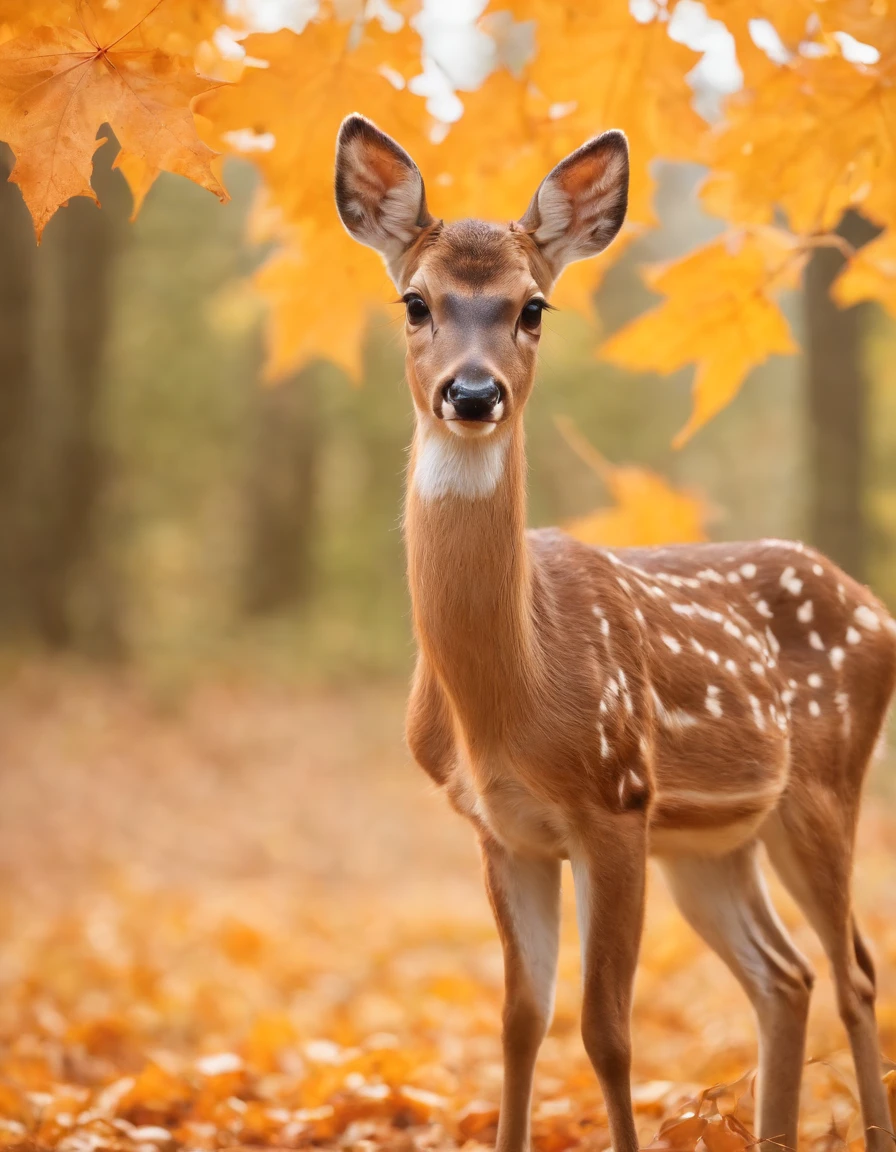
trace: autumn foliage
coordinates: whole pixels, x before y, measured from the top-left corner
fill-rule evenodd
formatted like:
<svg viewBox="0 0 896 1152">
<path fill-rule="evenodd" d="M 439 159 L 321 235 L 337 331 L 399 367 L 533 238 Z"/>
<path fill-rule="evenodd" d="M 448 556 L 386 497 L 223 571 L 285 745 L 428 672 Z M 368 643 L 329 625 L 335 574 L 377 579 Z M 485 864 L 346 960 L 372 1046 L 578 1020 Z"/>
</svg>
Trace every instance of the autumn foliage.
<svg viewBox="0 0 896 1152">
<path fill-rule="evenodd" d="M 161 717 L 144 695 L 122 680 L 34 666 L 3 679 L 0 707 L 2 935 L 0 939 L 0 1147 L 21 1152 L 208 1152 L 228 1148 L 323 1148 L 359 1152 L 481 1152 L 493 1145 L 501 1078 L 502 953 L 482 887 L 474 837 L 395 748 L 404 700 L 401 688 L 299 694 L 217 684 L 188 695 L 177 715 Z M 747 1152 L 752 1146 L 755 1033 L 749 1002 L 724 965 L 686 925 L 654 874 L 635 996 L 633 1098 L 641 1146 L 659 1152 Z M 556 1019 L 541 1052 L 534 1113 L 535 1152 L 599 1152 L 609 1144 L 605 1106 L 580 1038 L 580 963 L 572 891 L 565 887 Z M 860 1152 L 862 1131 L 848 1049 L 819 943 L 776 887 L 774 899 L 817 973 L 802 1101 L 802 1147 L 810 1152 Z M 896 895 L 892 856 L 894 825 L 869 805 L 863 826 L 857 913 L 874 943 L 879 975 L 878 1014 L 883 1052 L 896 1046 Z M 896 1071 L 885 1072 L 896 1114 Z"/>
<path fill-rule="evenodd" d="M 445 216 L 518 217 L 545 170 L 584 139 L 611 125 L 628 132 L 633 160 L 630 213 L 624 234 L 600 263 L 575 266 L 557 288 L 557 304 L 591 314 L 593 288 L 630 238 L 655 225 L 653 162 L 697 162 L 707 168 L 700 192 L 703 206 L 725 224 L 719 239 L 644 275 L 661 302 L 605 342 L 598 354 L 625 368 L 670 372 L 695 364 L 693 413 L 676 443 L 681 444 L 734 397 L 752 368 L 775 354 L 791 354 L 797 347 L 778 300 L 781 290 L 798 285 L 808 251 L 821 244 L 848 248 L 834 233 L 844 209 L 856 206 L 882 230 L 880 237 L 849 260 L 833 292 L 839 304 L 874 298 L 896 311 L 896 161 L 891 128 L 896 108 L 896 13 L 888 2 L 870 5 L 849 0 L 801 0 L 794 4 L 709 0 L 705 12 L 731 32 L 743 81 L 715 115 L 696 112 L 691 74 L 701 55 L 686 44 L 687 17 L 672 0 L 631 7 L 626 0 L 581 5 L 528 0 L 492 0 L 478 21 L 493 69 L 475 90 L 459 92 L 464 112 L 451 124 L 436 121 L 418 90 L 424 63 L 416 2 L 404 0 L 389 6 L 324 3 L 303 29 L 251 34 L 251 4 L 240 18 L 216 0 L 81 0 L 2 0 L 0 21 L 0 135 L 16 153 L 15 173 L 40 234 L 50 216 L 73 195 L 93 196 L 89 173 L 99 127 L 108 122 L 122 147 L 118 162 L 139 204 L 160 170 L 182 173 L 224 198 L 216 153 L 245 154 L 265 179 L 253 224 L 254 235 L 280 244 L 255 281 L 269 304 L 269 372 L 274 377 L 317 357 L 331 358 L 357 378 L 366 317 L 389 293 L 374 256 L 345 239 L 332 208 L 330 188 L 334 136 L 343 115 L 360 109 L 401 140 L 425 172 L 432 210 Z"/>
</svg>

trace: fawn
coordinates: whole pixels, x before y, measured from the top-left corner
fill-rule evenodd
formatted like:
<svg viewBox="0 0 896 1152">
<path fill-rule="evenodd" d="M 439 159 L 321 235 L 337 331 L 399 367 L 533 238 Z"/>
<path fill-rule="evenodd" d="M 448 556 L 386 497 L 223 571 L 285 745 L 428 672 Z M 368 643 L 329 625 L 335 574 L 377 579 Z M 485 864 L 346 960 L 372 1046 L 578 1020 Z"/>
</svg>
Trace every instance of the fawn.
<svg viewBox="0 0 896 1152">
<path fill-rule="evenodd" d="M 851 910 L 850 881 L 861 786 L 896 680 L 896 625 L 879 602 L 832 563 L 804 545 L 777 540 L 612 551 L 582 544 L 557 530 L 527 531 L 523 410 L 533 385 L 542 314 L 564 265 L 600 253 L 620 230 L 627 206 L 628 147 L 622 132 L 606 131 L 568 156 L 543 179 L 522 219 L 503 226 L 470 219 L 447 224 L 429 214 L 420 171 L 401 147 L 359 114 L 344 120 L 338 137 L 335 193 L 340 216 L 350 235 L 379 252 L 406 306 L 407 376 L 417 417 L 408 474 L 405 528 L 413 618 L 419 653 L 409 704 L 407 738 L 414 757 L 476 829 L 505 960 L 504 1077 L 497 1142 L 499 1152 L 528 1150 L 534 1061 L 552 1016 L 558 947 L 561 861 L 572 864 L 583 961 L 582 1039 L 604 1092 L 614 1152 L 634 1152 L 638 1145 L 630 1094 L 630 1010 L 642 923 L 647 857 L 656 855 L 684 917 L 729 966 L 753 1003 L 759 1035 L 756 1126 L 759 1137 L 794 1149 L 812 974 L 770 903 L 757 857 L 760 843 L 827 950 L 853 1055 L 868 1149 L 883 1152 L 893 1145 L 875 1026 L 875 969 Z"/>
</svg>

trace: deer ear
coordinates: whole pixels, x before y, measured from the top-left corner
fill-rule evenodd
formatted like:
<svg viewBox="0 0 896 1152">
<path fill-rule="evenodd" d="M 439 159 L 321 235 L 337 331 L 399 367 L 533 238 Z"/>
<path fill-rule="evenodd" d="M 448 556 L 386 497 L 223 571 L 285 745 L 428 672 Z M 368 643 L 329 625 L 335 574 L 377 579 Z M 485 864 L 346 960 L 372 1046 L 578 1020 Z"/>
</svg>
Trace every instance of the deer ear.
<svg viewBox="0 0 896 1152">
<path fill-rule="evenodd" d="M 520 223 L 541 250 L 555 278 L 567 264 L 598 254 L 609 244 L 621 228 L 627 207 L 629 170 L 627 137 L 620 131 L 612 129 L 589 141 L 558 164 L 541 183 Z"/>
<path fill-rule="evenodd" d="M 342 122 L 337 141 L 335 191 L 337 208 L 343 224 L 354 238 L 381 253 L 391 277 L 395 281 L 398 262 L 423 229 L 435 221 L 427 209 L 423 179 L 413 160 L 396 142 L 360 114 L 352 114 Z"/>
</svg>

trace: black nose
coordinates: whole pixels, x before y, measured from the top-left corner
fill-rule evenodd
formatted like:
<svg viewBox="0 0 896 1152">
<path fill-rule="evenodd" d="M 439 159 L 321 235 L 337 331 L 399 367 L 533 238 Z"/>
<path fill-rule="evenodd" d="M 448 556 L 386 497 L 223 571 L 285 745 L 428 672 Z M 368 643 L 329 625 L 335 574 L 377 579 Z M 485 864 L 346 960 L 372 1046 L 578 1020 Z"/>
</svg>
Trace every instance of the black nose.
<svg viewBox="0 0 896 1152">
<path fill-rule="evenodd" d="M 489 416 L 501 397 L 500 387 L 492 377 L 481 380 L 474 380 L 457 377 L 448 383 L 444 390 L 445 399 L 451 403 L 458 418 L 465 420 L 479 420 Z"/>
</svg>

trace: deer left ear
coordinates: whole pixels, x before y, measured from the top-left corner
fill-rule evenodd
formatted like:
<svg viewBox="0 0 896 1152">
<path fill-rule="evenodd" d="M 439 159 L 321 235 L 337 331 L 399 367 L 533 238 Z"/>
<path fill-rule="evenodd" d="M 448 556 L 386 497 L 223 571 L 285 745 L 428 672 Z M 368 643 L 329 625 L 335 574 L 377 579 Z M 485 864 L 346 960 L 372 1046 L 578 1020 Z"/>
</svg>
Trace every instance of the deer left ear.
<svg viewBox="0 0 896 1152">
<path fill-rule="evenodd" d="M 379 251 L 394 282 L 398 283 L 398 269 L 402 257 L 423 229 L 435 222 L 427 207 L 423 181 L 418 168 L 409 155 L 390 137 L 361 115 L 353 113 L 343 121 L 337 141 L 335 190 L 337 208 L 344 226 L 356 240 Z"/>
<path fill-rule="evenodd" d="M 591 140 L 560 162 L 541 183 L 520 223 L 539 246 L 555 279 L 567 264 L 593 256 L 606 248 L 621 228 L 627 207 L 629 170 L 627 137 L 619 130 L 610 130 Z"/>
</svg>

